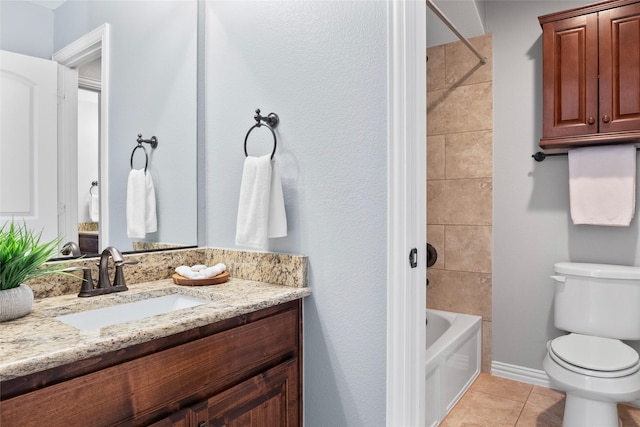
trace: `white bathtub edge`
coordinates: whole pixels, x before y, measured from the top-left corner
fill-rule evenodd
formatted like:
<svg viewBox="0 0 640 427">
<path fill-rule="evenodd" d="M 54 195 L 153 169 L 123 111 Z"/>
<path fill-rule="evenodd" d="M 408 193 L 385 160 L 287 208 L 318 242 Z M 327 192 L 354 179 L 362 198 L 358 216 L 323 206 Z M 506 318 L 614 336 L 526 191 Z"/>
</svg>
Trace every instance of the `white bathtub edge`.
<svg viewBox="0 0 640 427">
<path fill-rule="evenodd" d="M 451 327 L 437 340 L 426 350 L 426 365 L 428 370 L 434 361 L 440 358 L 444 358 L 450 354 L 453 349 L 466 340 L 480 329 L 482 325 L 482 320 L 481 316 L 466 314 L 455 313 L 433 309 L 427 309 L 427 310 L 444 317 L 452 322 Z"/>
</svg>

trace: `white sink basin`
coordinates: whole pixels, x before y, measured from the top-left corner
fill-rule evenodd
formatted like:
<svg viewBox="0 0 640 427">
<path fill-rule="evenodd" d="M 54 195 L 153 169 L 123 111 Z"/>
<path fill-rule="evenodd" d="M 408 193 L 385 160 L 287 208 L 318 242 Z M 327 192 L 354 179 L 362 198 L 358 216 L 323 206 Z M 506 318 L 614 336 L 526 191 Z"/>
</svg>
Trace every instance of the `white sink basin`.
<svg viewBox="0 0 640 427">
<path fill-rule="evenodd" d="M 147 299 L 130 303 L 126 303 L 108 307 L 55 317 L 55 319 L 81 330 L 92 330 L 130 321 L 137 320 L 156 315 L 163 314 L 186 308 L 195 307 L 210 302 L 198 298 L 177 294 L 169 295 Z"/>
</svg>

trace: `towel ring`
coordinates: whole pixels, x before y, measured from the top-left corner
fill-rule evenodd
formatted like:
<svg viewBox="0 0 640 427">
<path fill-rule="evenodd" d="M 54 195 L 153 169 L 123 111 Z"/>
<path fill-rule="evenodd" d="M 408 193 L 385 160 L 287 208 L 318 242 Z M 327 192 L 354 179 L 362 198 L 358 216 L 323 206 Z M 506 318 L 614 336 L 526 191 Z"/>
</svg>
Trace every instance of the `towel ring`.
<svg viewBox="0 0 640 427">
<path fill-rule="evenodd" d="M 275 113 L 271 113 L 265 117 L 260 114 L 260 109 L 256 109 L 254 117 L 256 124 L 250 128 L 246 135 L 244 143 L 244 148 L 245 156 L 248 157 L 247 146 L 247 141 L 250 134 L 255 128 L 258 128 L 264 125 L 270 130 L 274 139 L 274 144 L 272 153 L 270 158 L 273 159 L 276 151 L 277 145 L 277 139 L 275 133 L 273 129 L 278 126 L 279 122 L 279 116 Z M 266 123 L 261 123 L 264 121 Z"/>
<path fill-rule="evenodd" d="M 268 129 L 269 129 L 272 134 L 274 141 L 273 150 L 270 158 L 273 159 L 274 156 L 276 151 L 277 146 L 277 142 L 275 133 L 274 131 L 269 125 L 265 124 L 257 123 L 250 128 L 246 135 L 244 143 L 244 148 L 245 156 L 248 157 L 247 146 L 247 141 L 250 134 L 255 128 L 260 128 L 258 127 L 264 126 Z"/>
<path fill-rule="evenodd" d="M 136 150 L 140 148 L 144 151 L 145 157 L 145 166 L 144 170 L 146 174 L 148 163 L 148 155 L 146 150 L 142 143 L 138 143 L 138 144 L 133 150 L 131 155 L 130 162 L 131 169 L 133 169 L 133 160 Z"/>
<path fill-rule="evenodd" d="M 93 190 L 95 186 L 96 188 L 98 185 L 98 181 L 92 181 L 92 183 L 89 191 L 90 195 L 93 195 L 92 190 Z"/>
</svg>

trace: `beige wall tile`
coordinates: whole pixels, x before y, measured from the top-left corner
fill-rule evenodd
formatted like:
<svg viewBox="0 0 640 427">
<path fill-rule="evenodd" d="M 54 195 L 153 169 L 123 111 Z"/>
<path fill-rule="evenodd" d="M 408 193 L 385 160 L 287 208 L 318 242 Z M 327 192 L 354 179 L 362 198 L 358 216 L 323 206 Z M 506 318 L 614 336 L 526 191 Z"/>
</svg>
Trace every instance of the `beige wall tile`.
<svg viewBox="0 0 640 427">
<path fill-rule="evenodd" d="M 430 269 L 428 273 L 430 282 L 427 292 L 427 307 L 447 311 L 479 315 L 485 320 L 491 321 L 491 274 L 481 273 L 459 272 L 454 271 Z"/>
<path fill-rule="evenodd" d="M 457 87 L 445 90 L 432 91 L 427 93 L 427 135 L 434 135 L 491 129 L 493 126 L 492 83 L 488 82 L 465 86 Z"/>
<path fill-rule="evenodd" d="M 448 179 L 492 177 L 492 159 L 493 133 L 490 129 L 482 131 L 448 134 L 445 137 L 445 157 L 446 173 L 445 177 Z M 427 145 L 429 148 L 430 140 Z"/>
<path fill-rule="evenodd" d="M 427 180 L 441 179 L 445 179 L 445 135 L 435 135 L 427 137 Z"/>
<path fill-rule="evenodd" d="M 437 258 L 436 263 L 428 270 L 435 269 L 444 269 L 445 263 L 445 245 L 444 230 L 444 226 L 440 225 L 427 225 L 427 242 L 431 244 L 435 248 L 437 252 Z"/>
<path fill-rule="evenodd" d="M 460 41 L 451 43 L 444 45 L 445 49 L 445 81 L 446 87 L 475 84 L 481 82 L 488 82 L 492 81 L 492 36 L 489 34 L 469 39 L 470 43 L 489 61 L 485 64 L 481 64 L 478 58 Z"/>
<path fill-rule="evenodd" d="M 439 90 L 445 88 L 445 45 L 441 45 L 439 46 L 431 47 L 427 49 L 427 55 L 428 59 L 426 67 L 427 73 L 427 91 Z"/>
<path fill-rule="evenodd" d="M 427 181 L 427 216 L 430 224 L 437 224 L 454 225 L 458 224 L 491 225 L 492 221 L 492 180 L 487 178 L 479 179 L 441 180 Z"/>
<path fill-rule="evenodd" d="M 492 258 L 491 254 L 492 248 L 492 226 L 455 226 L 449 225 L 445 227 L 445 255 L 447 261 L 445 267 L 448 270 L 491 273 Z"/>
<path fill-rule="evenodd" d="M 489 373 L 491 372 L 492 352 L 492 322 L 488 321 L 482 321 L 482 339 L 481 366 L 481 372 Z"/>
</svg>

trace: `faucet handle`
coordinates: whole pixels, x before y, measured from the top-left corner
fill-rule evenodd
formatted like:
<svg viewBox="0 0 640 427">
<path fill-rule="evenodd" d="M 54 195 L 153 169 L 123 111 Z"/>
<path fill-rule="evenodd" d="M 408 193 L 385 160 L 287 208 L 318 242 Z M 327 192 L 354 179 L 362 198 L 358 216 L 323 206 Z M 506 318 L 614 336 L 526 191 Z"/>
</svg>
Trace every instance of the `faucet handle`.
<svg viewBox="0 0 640 427">
<path fill-rule="evenodd" d="M 127 260 L 123 259 L 123 260 L 115 263 L 115 275 L 114 279 L 113 286 L 120 286 L 125 288 L 123 289 L 127 289 L 126 286 L 123 270 L 123 265 L 130 265 L 139 263 L 139 261 L 135 259 L 131 259 Z"/>
<path fill-rule="evenodd" d="M 91 269 L 89 266 L 77 266 L 75 267 L 71 267 L 64 270 L 68 272 L 72 271 L 83 270 L 83 277 L 80 291 L 78 295 L 80 297 L 92 296 L 91 292 L 94 288 L 94 284 L 92 276 Z"/>
</svg>

